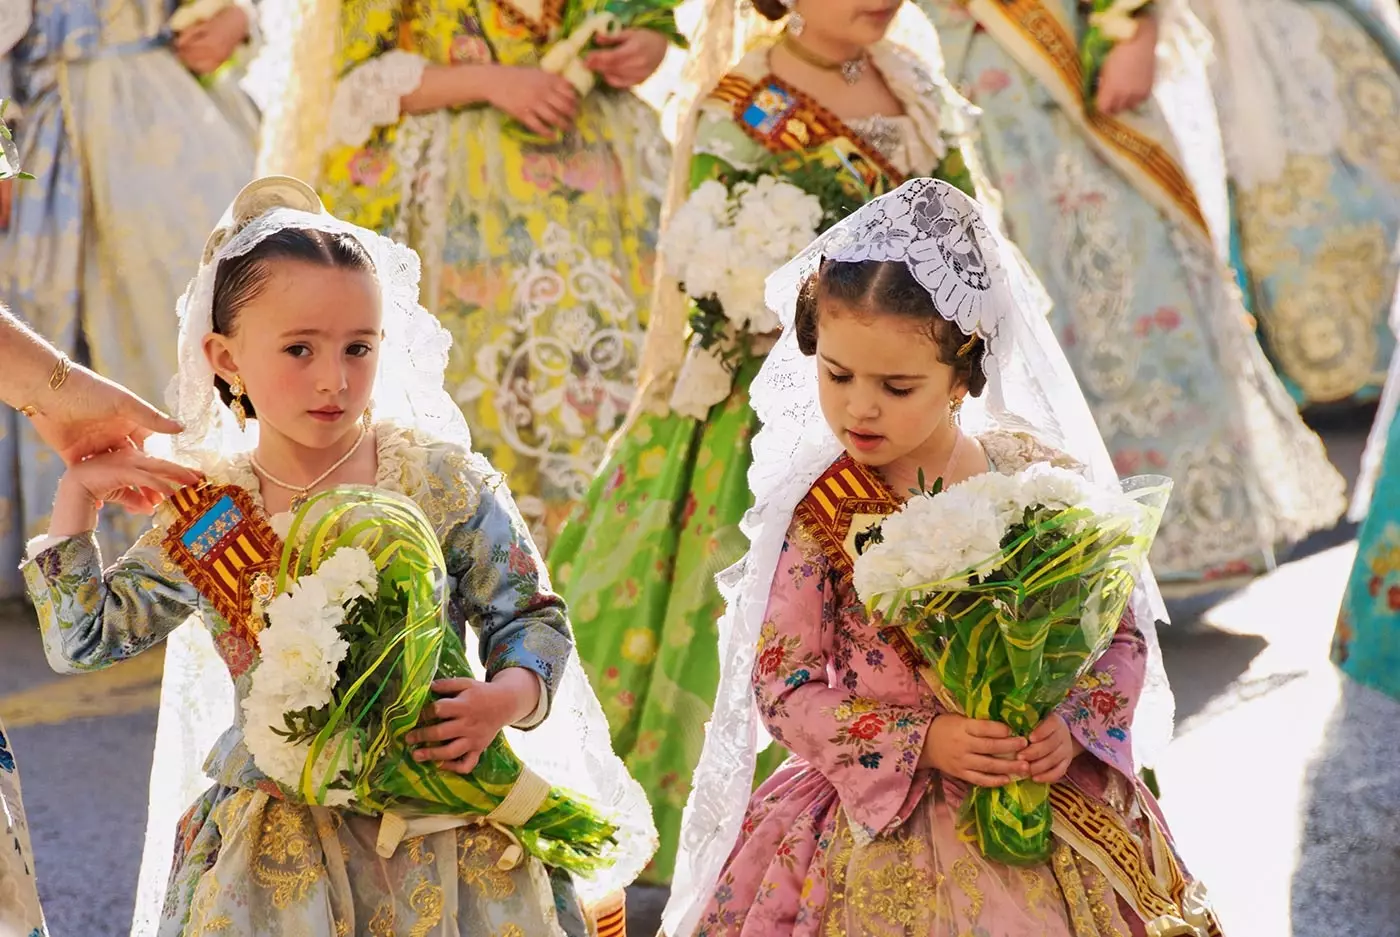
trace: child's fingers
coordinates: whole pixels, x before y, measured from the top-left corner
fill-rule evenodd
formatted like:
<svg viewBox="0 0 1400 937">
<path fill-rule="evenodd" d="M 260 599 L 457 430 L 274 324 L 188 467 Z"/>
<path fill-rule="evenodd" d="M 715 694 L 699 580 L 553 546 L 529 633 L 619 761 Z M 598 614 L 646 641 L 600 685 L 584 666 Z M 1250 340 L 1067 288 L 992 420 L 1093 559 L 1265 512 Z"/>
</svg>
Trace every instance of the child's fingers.
<svg viewBox="0 0 1400 937">
<path fill-rule="evenodd" d="M 1070 759 L 1063 759 L 1045 770 L 1033 769 L 1032 780 L 1042 783 L 1055 783 L 1062 779 L 1070 766 Z"/>
<path fill-rule="evenodd" d="M 1067 745 L 1062 749 L 1054 749 L 1042 756 L 1034 759 L 1030 758 L 1025 759 L 1029 769 L 1028 773 L 1032 776 L 1044 774 L 1050 771 L 1060 764 L 1067 764 L 1072 758 L 1072 752 Z"/>
<path fill-rule="evenodd" d="M 1069 750 L 1068 740 L 1060 737 L 1051 737 L 1031 744 L 1020 753 L 1021 757 L 1026 761 L 1033 764 L 1053 755 L 1062 755 Z"/>
<path fill-rule="evenodd" d="M 481 755 L 481 751 L 472 751 L 457 759 L 441 762 L 440 767 L 463 775 L 470 774 L 478 763 Z"/>
<path fill-rule="evenodd" d="M 1003 759 L 974 754 L 965 756 L 960 763 L 960 767 L 990 775 L 1029 776 L 1031 766 L 1025 761 Z"/>
<path fill-rule="evenodd" d="M 967 743 L 970 750 L 979 754 L 992 755 L 1004 755 L 1021 753 L 1029 747 L 1026 739 L 1020 737 L 1000 738 L 986 738 L 973 736 Z"/>
<path fill-rule="evenodd" d="M 431 685 L 432 691 L 441 695 L 453 695 L 463 692 L 479 682 L 469 677 L 458 677 L 456 678 L 446 678 L 435 680 Z"/>
<path fill-rule="evenodd" d="M 1067 727 L 1061 718 L 1053 714 L 1045 719 L 1032 730 L 1028 737 L 1032 743 L 1041 742 L 1058 734 Z"/>
<path fill-rule="evenodd" d="M 410 744 L 417 744 L 462 738 L 472 731 L 472 725 L 469 720 L 460 718 L 452 718 L 426 725 L 420 725 L 405 736 L 406 741 Z"/>
<path fill-rule="evenodd" d="M 968 719 L 965 724 L 965 731 L 970 735 L 982 738 L 1009 738 L 1012 734 L 1011 730 L 1007 725 L 993 721 Z"/>
<path fill-rule="evenodd" d="M 961 772 L 957 775 L 960 779 L 981 787 L 1001 787 L 1011 782 L 1012 778 L 1004 775 L 992 774 L 969 770 Z"/>
<path fill-rule="evenodd" d="M 456 738 L 443 745 L 417 749 L 414 753 L 414 759 L 420 762 L 431 761 L 445 762 L 456 760 L 472 752 L 475 747 L 473 740 L 462 738 Z"/>
</svg>

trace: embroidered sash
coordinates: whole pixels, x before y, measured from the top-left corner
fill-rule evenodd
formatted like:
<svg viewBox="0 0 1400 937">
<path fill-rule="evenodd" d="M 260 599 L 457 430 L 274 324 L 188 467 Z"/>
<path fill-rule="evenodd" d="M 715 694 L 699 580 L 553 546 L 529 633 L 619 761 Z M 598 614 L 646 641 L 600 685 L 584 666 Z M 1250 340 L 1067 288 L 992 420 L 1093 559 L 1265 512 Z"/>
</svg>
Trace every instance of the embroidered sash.
<svg viewBox="0 0 1400 937">
<path fill-rule="evenodd" d="M 1157 823 L 1149 813 L 1153 839 L 1150 864 L 1141 843 L 1117 811 L 1090 798 L 1068 783 L 1051 786 L 1054 835 L 1100 870 L 1147 926 L 1150 937 L 1219 937 L 1219 928 L 1196 884 L 1188 882 Z M 846 576 L 852 575 L 860 543 L 871 528 L 901 508 L 902 501 L 874 471 L 843 454 L 813 485 L 794 512 L 800 529 L 813 539 L 834 569 Z M 879 632 L 906 665 L 921 675 L 948 706 L 941 684 L 898 628 Z"/>
<path fill-rule="evenodd" d="M 169 526 L 164 545 L 167 555 L 238 635 L 255 646 L 260 625 L 253 613 L 253 598 L 265 601 L 271 599 L 283 545 L 247 492 L 236 485 L 202 485 L 187 487 L 173 494 L 170 503 L 177 517 Z"/>
<path fill-rule="evenodd" d="M 1083 96 L 1083 73 L 1076 36 L 1056 8 L 1059 0 L 970 0 L 968 8 L 978 22 L 1045 87 L 1062 110 L 1085 131 L 1098 150 L 1151 200 L 1209 243 L 1211 233 L 1190 181 L 1172 150 L 1150 134 L 1150 128 L 1130 114 L 1108 116 L 1085 104 Z"/>
<path fill-rule="evenodd" d="M 831 112 L 793 86 L 770 73 L 756 81 L 732 71 L 719 82 L 710 97 L 732 107 L 735 122 L 745 133 L 771 153 L 784 154 L 829 148 L 840 154 L 861 176 L 867 187 L 877 195 L 902 183 L 905 177 L 889 160 Z"/>
</svg>

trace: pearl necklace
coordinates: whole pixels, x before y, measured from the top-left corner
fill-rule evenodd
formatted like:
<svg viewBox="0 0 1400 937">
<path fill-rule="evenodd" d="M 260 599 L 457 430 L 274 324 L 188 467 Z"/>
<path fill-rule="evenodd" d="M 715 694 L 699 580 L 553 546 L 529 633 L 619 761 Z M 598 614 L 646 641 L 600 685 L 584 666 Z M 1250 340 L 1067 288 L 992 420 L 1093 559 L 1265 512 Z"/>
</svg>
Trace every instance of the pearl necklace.
<svg viewBox="0 0 1400 937">
<path fill-rule="evenodd" d="M 354 443 L 345 454 L 314 480 L 304 486 L 291 484 L 278 478 L 266 470 L 258 460 L 256 454 L 252 455 L 250 460 L 252 468 L 267 481 L 283 489 L 294 492 L 290 507 L 294 511 L 300 508 L 308 498 L 310 492 L 341 467 L 356 453 L 367 434 L 366 428 L 362 425 Z"/>
</svg>

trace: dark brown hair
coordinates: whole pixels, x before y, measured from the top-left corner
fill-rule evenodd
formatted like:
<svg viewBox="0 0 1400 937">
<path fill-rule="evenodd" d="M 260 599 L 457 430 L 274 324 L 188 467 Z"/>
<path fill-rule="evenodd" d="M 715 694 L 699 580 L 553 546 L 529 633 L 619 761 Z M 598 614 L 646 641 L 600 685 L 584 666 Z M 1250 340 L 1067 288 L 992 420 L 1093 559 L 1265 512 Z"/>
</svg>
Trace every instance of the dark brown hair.
<svg viewBox="0 0 1400 937">
<path fill-rule="evenodd" d="M 361 244 L 346 232 L 330 233 L 312 229 L 286 228 L 268 236 L 246 253 L 220 261 L 215 277 L 213 296 L 213 332 L 230 337 L 235 330 L 239 313 L 247 304 L 257 298 L 265 288 L 275 261 L 297 261 L 320 267 L 375 273 L 372 260 Z M 228 406 L 233 399 L 227 382 L 216 374 L 215 383 L 223 402 Z M 248 417 L 256 417 L 251 401 L 245 399 L 243 405 Z"/>
<path fill-rule="evenodd" d="M 818 271 L 807 278 L 799 292 L 794 326 L 799 348 L 805 356 L 816 354 L 819 309 L 822 303 L 834 301 L 849 309 L 864 312 L 881 312 L 916 320 L 925 324 L 928 335 L 938 348 L 939 360 L 953 368 L 957 382 L 966 387 L 972 396 L 980 396 L 987 382 L 982 365 L 986 344 L 978 337 L 970 336 L 940 313 L 928 292 L 913 276 L 905 263 L 866 260 L 854 262 L 823 261 Z"/>
<path fill-rule="evenodd" d="M 755 11 L 767 19 L 774 22 L 780 21 L 792 11 L 779 0 L 751 0 L 751 4 Z"/>
</svg>

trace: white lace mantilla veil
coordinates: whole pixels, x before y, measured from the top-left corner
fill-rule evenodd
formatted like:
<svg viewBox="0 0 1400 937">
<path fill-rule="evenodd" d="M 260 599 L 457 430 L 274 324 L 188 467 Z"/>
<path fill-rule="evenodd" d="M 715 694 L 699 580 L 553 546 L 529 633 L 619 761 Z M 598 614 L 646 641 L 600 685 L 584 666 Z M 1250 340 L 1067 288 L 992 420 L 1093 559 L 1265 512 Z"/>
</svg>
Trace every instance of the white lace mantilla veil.
<svg viewBox="0 0 1400 937">
<path fill-rule="evenodd" d="M 754 462 L 748 478 L 755 501 L 742 526 L 752 545 L 743 560 L 719 576 L 727 607 L 719 623 L 721 674 L 713 712 L 685 811 L 671 899 L 663 915 L 663 933 L 675 937 L 691 936 L 738 836 L 751 791 L 756 752 L 769 742 L 753 700 L 750 678 L 771 584 L 796 506 L 842 449 L 818 408 L 816 363 L 799 352 L 793 326 L 800 285 L 824 260 L 903 262 L 928 291 L 941 315 L 986 341 L 984 395 L 966 399 L 961 424 L 971 434 L 997 429 L 1029 432 L 1082 462 L 1095 482 L 1114 485 L 1118 478 L 1073 373 L 1046 320 L 1047 297 L 1014 249 L 986 223 L 980 204 L 945 182 L 920 177 L 867 204 L 818 239 L 767 281 L 767 304 L 780 317 L 784 332 L 752 386 L 751 402 L 763 425 L 752 441 Z M 1145 570 L 1133 603 L 1149 648 L 1147 681 L 1133 724 L 1137 754 L 1148 759 L 1171 738 L 1173 702 L 1162 666 L 1154 622 L 1166 615 L 1149 570 Z"/>
<path fill-rule="evenodd" d="M 253 181 L 240 193 L 210 238 L 198 272 L 179 302 L 179 369 L 168 394 L 168 405 L 186 429 L 173 440 L 171 457 L 209 471 L 256 445 L 257 421 L 241 432 L 228 409 L 221 402 L 201 346 L 211 330 L 214 277 L 220 261 L 246 253 L 272 233 L 291 227 L 350 234 L 371 256 L 381 288 L 384 332 L 372 405 L 376 418 L 470 449 L 471 437 L 463 415 L 442 386 L 451 337 L 432 315 L 418 304 L 419 258 L 410 248 L 326 214 L 314 190 L 297 179 L 274 176 Z M 204 759 L 234 719 L 232 683 L 203 623 L 192 617 L 168 638 L 150 786 L 148 824 L 132 928 L 133 937 L 154 936 L 160 919 L 179 817 L 211 783 L 202 770 Z M 538 774 L 591 800 L 620 826 L 613 867 L 590 878 L 577 878 L 579 893 L 587 903 L 615 893 L 634 880 L 656 849 L 656 834 L 645 793 L 613 751 L 605 718 L 575 653 L 569 658 L 546 721 L 528 732 L 505 730 L 514 749 Z M 465 642 L 476 672 L 484 673 L 475 642 Z M 479 455 L 474 467 L 488 475 L 494 471 Z"/>
</svg>

